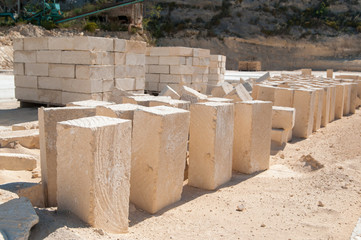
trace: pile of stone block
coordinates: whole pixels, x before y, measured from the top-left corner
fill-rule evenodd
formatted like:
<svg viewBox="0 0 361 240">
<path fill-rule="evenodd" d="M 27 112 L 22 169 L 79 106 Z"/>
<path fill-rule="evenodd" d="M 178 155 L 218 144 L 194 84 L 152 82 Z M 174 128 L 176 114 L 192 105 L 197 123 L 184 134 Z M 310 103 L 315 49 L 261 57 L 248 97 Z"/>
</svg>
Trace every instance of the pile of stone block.
<svg viewBox="0 0 361 240">
<path fill-rule="evenodd" d="M 328 123 L 347 115 L 355 113 L 355 109 L 361 105 L 358 95 L 361 87 L 359 80 L 334 79 L 318 77 L 314 77 L 304 70 L 302 75 L 283 75 L 270 78 L 260 84 L 254 85 L 252 95 L 254 99 L 273 102 L 273 106 L 289 107 L 295 109 L 295 121 L 292 133 L 293 137 L 308 138 L 314 132 L 321 128 L 326 126 Z M 275 132 L 273 134 L 281 134 Z"/>
<path fill-rule="evenodd" d="M 147 48 L 146 59 L 146 85 L 145 90 L 153 92 L 161 92 L 167 84 L 173 88 L 177 88 L 179 84 L 181 84 L 192 88 L 202 93 L 206 93 L 208 80 L 210 61 L 211 56 L 210 54 L 210 50 L 206 49 L 179 47 L 152 47 Z"/>
<path fill-rule="evenodd" d="M 122 89 L 126 91 L 137 92 L 143 92 L 145 84 L 145 54 L 146 46 L 145 42 L 129 41 L 121 39 L 86 37 L 68 37 L 66 38 L 40 37 L 38 38 L 32 38 L 16 39 L 14 42 L 14 69 L 16 90 L 15 91 L 17 100 L 28 102 L 32 102 L 45 103 L 53 105 L 64 105 L 70 102 L 90 99 L 99 100 L 108 100 L 114 88 Z"/>
<path fill-rule="evenodd" d="M 262 66 L 260 61 L 239 61 L 238 66 L 238 70 L 241 71 L 261 71 Z"/>
<path fill-rule="evenodd" d="M 226 69 L 226 56 L 220 55 L 211 55 L 210 60 L 209 73 L 208 80 L 208 84 L 211 85 L 218 85 L 224 82 L 224 77 Z"/>
</svg>

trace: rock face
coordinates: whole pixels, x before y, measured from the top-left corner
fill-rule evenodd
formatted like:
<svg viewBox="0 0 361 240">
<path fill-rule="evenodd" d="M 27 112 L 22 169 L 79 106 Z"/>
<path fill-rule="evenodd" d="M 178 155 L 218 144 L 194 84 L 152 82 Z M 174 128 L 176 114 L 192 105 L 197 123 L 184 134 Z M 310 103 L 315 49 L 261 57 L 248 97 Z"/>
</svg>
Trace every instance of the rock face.
<svg viewBox="0 0 361 240">
<path fill-rule="evenodd" d="M 19 240 L 27 240 L 29 236 L 29 232 L 32 227 L 39 222 L 39 219 L 33 208 L 33 207 L 29 200 L 25 198 L 20 198 L 18 199 L 14 199 L 7 202 L 1 205 L 0 206 L 0 233 L 2 234 L 4 239 Z"/>
</svg>

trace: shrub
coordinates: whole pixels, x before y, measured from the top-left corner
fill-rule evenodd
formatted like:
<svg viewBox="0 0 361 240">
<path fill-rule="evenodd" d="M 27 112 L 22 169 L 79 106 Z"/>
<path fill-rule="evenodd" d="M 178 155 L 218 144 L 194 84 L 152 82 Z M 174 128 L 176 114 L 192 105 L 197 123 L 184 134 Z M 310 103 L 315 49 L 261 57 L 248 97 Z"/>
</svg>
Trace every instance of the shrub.
<svg viewBox="0 0 361 240">
<path fill-rule="evenodd" d="M 83 28 L 84 31 L 92 32 L 96 32 L 94 31 L 99 28 L 97 24 L 94 22 L 87 22 Z"/>
</svg>

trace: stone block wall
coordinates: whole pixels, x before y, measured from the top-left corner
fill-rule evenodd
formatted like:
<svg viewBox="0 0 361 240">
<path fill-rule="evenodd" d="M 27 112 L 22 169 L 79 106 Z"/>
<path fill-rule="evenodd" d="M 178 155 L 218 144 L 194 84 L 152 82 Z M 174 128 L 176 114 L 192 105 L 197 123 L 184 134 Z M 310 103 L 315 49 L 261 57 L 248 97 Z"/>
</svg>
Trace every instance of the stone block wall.
<svg viewBox="0 0 361 240">
<path fill-rule="evenodd" d="M 137 92 L 143 92 L 145 84 L 145 59 L 146 43 L 142 42 L 119 39 L 88 37 L 74 37 L 54 38 L 43 37 L 39 38 L 27 38 L 14 40 L 14 66 L 15 84 L 16 88 L 15 93 L 17 99 L 21 101 L 32 102 L 46 103 L 54 105 L 64 105 L 73 101 L 87 100 L 91 99 L 96 100 L 108 100 L 112 90 L 116 87 L 126 91 Z"/>
</svg>

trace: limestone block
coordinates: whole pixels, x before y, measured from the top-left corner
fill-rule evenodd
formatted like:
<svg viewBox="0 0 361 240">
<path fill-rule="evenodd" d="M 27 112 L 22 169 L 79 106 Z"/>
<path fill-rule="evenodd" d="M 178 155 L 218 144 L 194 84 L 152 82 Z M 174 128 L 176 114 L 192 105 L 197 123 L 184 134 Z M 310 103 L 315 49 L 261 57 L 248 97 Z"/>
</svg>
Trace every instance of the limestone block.
<svg viewBox="0 0 361 240">
<path fill-rule="evenodd" d="M 234 109 L 233 104 L 228 103 L 224 103 L 206 102 L 208 103 L 203 103 L 191 105 L 191 120 L 190 129 L 189 152 L 188 184 L 195 187 L 209 190 L 213 190 L 230 180 L 232 176 L 232 159 L 234 116 Z"/>
<path fill-rule="evenodd" d="M 311 76 L 312 74 L 312 69 L 301 69 L 302 75 L 305 76 Z"/>
<path fill-rule="evenodd" d="M 148 74 L 144 75 L 146 76 L 146 82 L 159 83 L 160 81 L 160 74 Z"/>
<path fill-rule="evenodd" d="M 131 90 L 135 90 L 136 88 L 136 79 L 132 78 L 116 78 L 115 81 L 115 87 L 119 89 L 121 89 L 125 91 Z"/>
<path fill-rule="evenodd" d="M 255 172 L 265 170 L 269 168 L 270 151 L 271 143 L 272 115 L 272 102 L 256 101 L 246 101 L 244 102 L 235 103 L 234 135 L 233 148 L 233 169 L 242 173 L 251 174 Z"/>
<path fill-rule="evenodd" d="M 115 65 L 125 65 L 126 63 L 126 55 L 127 57 L 126 53 L 123 53 L 115 52 L 114 57 L 114 61 Z"/>
<path fill-rule="evenodd" d="M 139 90 L 144 91 L 145 87 L 145 78 L 136 78 L 135 86 L 135 90 Z"/>
<path fill-rule="evenodd" d="M 164 106 L 173 107 L 182 109 L 187 110 L 188 110 L 189 112 L 191 103 L 188 101 L 179 100 L 169 99 L 156 99 L 149 101 L 149 107 Z"/>
<path fill-rule="evenodd" d="M 39 127 L 38 121 L 30 121 L 32 122 L 27 122 L 15 124 L 13 124 L 11 128 L 13 128 L 10 130 L 14 131 L 25 130 L 38 129 Z"/>
<path fill-rule="evenodd" d="M 13 63 L 13 67 L 14 75 L 24 75 L 25 73 L 25 64 L 23 63 Z"/>
<path fill-rule="evenodd" d="M 193 56 L 196 57 L 210 57 L 210 51 L 211 50 L 207 49 L 194 48 L 193 51 Z"/>
<path fill-rule="evenodd" d="M 179 100 L 180 99 L 180 95 L 173 89 L 169 86 L 168 85 L 160 92 L 159 96 L 168 96 L 172 98 L 173 99 Z"/>
<path fill-rule="evenodd" d="M 182 47 L 170 47 L 169 52 L 170 55 L 173 56 L 189 56 L 187 57 L 193 56 L 193 50 L 192 48 Z"/>
<path fill-rule="evenodd" d="M 54 90 L 38 89 L 37 92 L 38 97 L 38 101 L 42 103 L 50 103 L 60 105 L 62 104 L 62 98 L 63 92 L 61 91 Z"/>
<path fill-rule="evenodd" d="M 329 116 L 331 105 L 331 89 L 327 86 L 328 87 L 324 87 L 324 93 L 323 108 L 322 115 L 321 126 L 324 127 L 329 123 Z"/>
<path fill-rule="evenodd" d="M 122 99 L 122 103 L 128 103 L 132 104 L 141 105 L 147 107 L 149 107 L 149 102 L 153 100 L 160 99 L 171 99 L 170 97 L 166 96 L 162 96 L 158 97 L 154 96 L 123 96 Z"/>
<path fill-rule="evenodd" d="M 61 63 L 64 64 L 96 64 L 97 62 L 96 58 L 96 54 L 94 54 L 89 51 L 62 51 L 61 54 Z"/>
<path fill-rule="evenodd" d="M 294 127 L 295 121 L 296 110 L 293 108 L 285 107 L 273 106 L 272 109 L 272 128 L 277 129 L 291 130 Z"/>
<path fill-rule="evenodd" d="M 63 79 L 62 84 L 62 90 L 67 92 L 82 93 L 99 93 L 103 92 L 103 81 L 101 80 L 88 80 L 76 79 L 72 79 L 68 78 L 70 79 Z"/>
<path fill-rule="evenodd" d="M 329 78 L 333 79 L 333 75 L 334 75 L 333 69 L 327 69 L 327 78 Z"/>
<path fill-rule="evenodd" d="M 162 56 L 160 57 L 159 58 L 159 65 L 173 65 L 177 66 L 183 64 L 185 64 L 185 57 L 171 56 L 167 57 L 169 56 Z"/>
<path fill-rule="evenodd" d="M 161 74 L 169 74 L 170 72 L 170 66 L 168 65 L 149 65 L 149 73 L 158 74 L 156 73 Z"/>
<path fill-rule="evenodd" d="M 143 54 L 127 53 L 126 56 L 126 65 L 143 65 L 144 67 L 145 63 L 145 55 Z"/>
<path fill-rule="evenodd" d="M 17 87 L 28 88 L 32 88 L 36 89 L 38 86 L 38 78 L 35 76 L 27 76 L 15 75 L 14 78 L 15 82 L 15 86 Z"/>
<path fill-rule="evenodd" d="M 62 63 L 62 52 L 60 51 L 55 51 L 41 50 L 43 51 L 38 51 L 36 52 L 37 56 L 37 62 L 40 63 Z"/>
<path fill-rule="evenodd" d="M 108 65 L 97 66 L 87 65 L 76 65 L 76 70 L 75 74 L 77 79 L 94 80 L 107 80 L 114 79 L 115 74 L 114 71 L 114 66 Z"/>
<path fill-rule="evenodd" d="M 233 87 L 230 83 L 226 82 L 223 83 L 217 86 L 211 91 L 211 95 L 214 97 L 223 97 L 230 93 L 233 89 Z"/>
<path fill-rule="evenodd" d="M 208 57 L 194 57 L 193 60 L 193 66 L 209 66 L 210 64 L 210 58 Z"/>
<path fill-rule="evenodd" d="M 146 42 L 140 41 L 126 41 L 126 45 L 125 52 L 129 53 L 142 54 L 144 55 L 146 52 Z M 117 40 L 116 38 L 115 42 Z"/>
<path fill-rule="evenodd" d="M 34 76 L 48 76 L 49 72 L 49 66 L 48 64 L 40 63 L 25 63 L 25 75 Z"/>
<path fill-rule="evenodd" d="M 203 100 L 207 99 L 207 96 L 198 92 L 195 90 L 186 86 L 182 86 L 179 93 L 181 97 L 181 100 L 189 101 L 192 103 L 196 103 L 200 101 L 205 101 Z"/>
<path fill-rule="evenodd" d="M 44 50 L 48 49 L 48 38 L 46 37 L 26 37 L 28 38 L 24 38 L 24 50 Z"/>
<path fill-rule="evenodd" d="M 183 76 L 181 75 L 164 74 L 163 74 L 158 75 L 160 76 L 159 82 L 166 83 L 178 83 L 182 82 Z"/>
<path fill-rule="evenodd" d="M 54 37 L 48 39 L 48 49 L 51 50 L 74 50 L 75 46 L 75 38 L 67 37 L 60 37 L 58 38 Z"/>
<path fill-rule="evenodd" d="M 15 95 L 16 99 L 20 100 L 37 101 L 38 101 L 38 95 L 37 89 L 28 88 L 16 87 L 15 90 Z"/>
<path fill-rule="evenodd" d="M 52 77 L 60 77 L 71 78 L 75 78 L 75 65 L 67 64 L 49 64 L 49 76 Z"/>
<path fill-rule="evenodd" d="M 59 90 L 62 90 L 63 88 L 63 78 L 47 77 L 38 77 L 37 80 L 37 87 L 40 89 Z"/>
<path fill-rule="evenodd" d="M 122 233 L 127 232 L 128 228 L 129 195 L 130 187 L 131 143 L 132 126 L 131 121 L 100 116 L 84 118 L 59 122 L 57 126 L 57 162 L 58 166 L 57 175 L 57 181 L 63 183 L 58 186 L 57 191 L 58 211 L 62 211 L 67 210 L 72 212 L 85 222 L 96 228 L 100 228 L 111 233 Z M 78 147 L 77 151 L 68 151 L 77 145 Z"/>
<path fill-rule="evenodd" d="M 331 91 L 331 96 L 330 107 L 329 122 L 331 122 L 335 120 L 335 112 L 336 96 L 336 86 L 329 86 Z"/>
<path fill-rule="evenodd" d="M 28 199 L 34 207 L 43 208 L 45 207 L 44 196 L 43 191 L 43 187 L 41 183 L 37 184 L 36 184 L 29 187 L 22 188 L 16 191 L 16 194 L 20 197 L 24 197 Z"/>
<path fill-rule="evenodd" d="M 16 38 L 14 39 L 13 40 L 13 50 L 15 51 L 20 50 L 24 50 L 24 38 Z"/>
<path fill-rule="evenodd" d="M 293 136 L 303 138 L 308 138 L 312 133 L 313 129 L 314 115 L 315 101 L 315 97 L 316 93 L 312 90 L 302 89 L 296 89 L 294 92 L 294 108 L 296 109 L 295 124 L 293 131 Z"/>
<path fill-rule="evenodd" d="M 206 102 L 213 102 L 228 103 L 233 103 L 233 100 L 232 99 L 222 98 L 212 97 L 208 97 L 206 100 Z"/>
<path fill-rule="evenodd" d="M 101 101 L 103 100 L 103 96 L 102 93 L 93 93 L 89 94 L 85 93 L 65 92 L 62 92 L 62 105 L 65 105 L 71 102 L 87 100 L 94 100 Z"/>
<path fill-rule="evenodd" d="M 145 82 L 145 90 L 152 91 L 159 91 L 159 83 L 153 82 Z"/>
<path fill-rule="evenodd" d="M 277 146 L 282 146 L 288 142 L 289 131 L 290 132 L 292 132 L 292 130 L 276 129 L 272 129 L 271 134 L 271 144 L 273 144 Z"/>
<path fill-rule="evenodd" d="M 244 101 L 248 101 L 252 100 L 252 98 L 248 92 L 242 84 L 238 84 L 238 85 L 234 87 L 234 88 L 231 92 L 224 96 L 226 98 L 231 99 L 235 102 Z"/>
<path fill-rule="evenodd" d="M 258 88 L 257 100 L 268 101 L 274 102 L 275 100 L 275 92 L 277 88 L 275 87 L 270 86 L 261 84 L 263 85 L 258 85 L 257 84 Z"/>
<path fill-rule="evenodd" d="M 115 78 L 121 78 L 138 77 L 145 77 L 145 67 L 143 66 L 128 66 L 116 65 L 114 69 L 114 74 Z"/>
<path fill-rule="evenodd" d="M 36 158 L 30 155 L 25 154 L 11 153 L 0 153 L 0 169 L 3 170 L 23 171 L 28 170 L 26 171 L 30 171 L 36 168 Z"/>
<path fill-rule="evenodd" d="M 92 107 L 103 106 L 112 105 L 115 103 L 103 101 L 90 100 L 87 100 L 83 101 L 71 102 L 66 105 L 68 107 Z"/>
<path fill-rule="evenodd" d="M 322 117 L 323 105 L 323 100 L 324 90 L 321 88 L 314 88 L 315 92 L 315 100 L 314 115 L 313 130 L 314 132 L 321 128 Z"/>
<path fill-rule="evenodd" d="M 344 105 L 343 114 L 344 116 L 350 114 L 351 108 L 351 97 L 352 85 L 349 83 L 345 83 L 345 88 L 344 101 Z"/>
<path fill-rule="evenodd" d="M 97 51 L 101 51 L 112 52 L 114 49 L 114 40 L 110 38 L 97 37 L 81 36 L 78 36 L 74 37 L 74 50 L 84 50 Z"/>
<path fill-rule="evenodd" d="M 177 66 L 170 66 L 170 72 L 167 73 L 174 74 L 193 74 L 195 72 L 195 68 L 192 66 L 184 65 L 181 65 Z"/>
<path fill-rule="evenodd" d="M 45 201 L 47 206 L 57 206 L 57 199 L 56 195 L 57 189 L 57 153 L 56 140 L 57 136 L 56 127 L 57 122 L 69 120 L 86 117 L 95 116 L 96 112 L 95 107 L 65 107 L 63 108 L 39 108 L 38 113 L 39 124 L 40 142 L 41 171 L 42 181 L 44 187 L 44 191 Z"/>
<path fill-rule="evenodd" d="M 0 230 L 1 228 L 0 234 L 2 239 L 21 240 L 25 240 L 29 238 L 31 228 L 39 222 L 39 218 L 36 213 L 33 207 L 28 199 L 21 197 L 23 198 L 13 199 L 4 203 L 0 205 Z"/>
<path fill-rule="evenodd" d="M 350 104 L 350 113 L 353 114 L 356 112 L 357 104 L 357 98 L 358 84 L 356 83 L 352 83 L 351 86 Z"/>
<path fill-rule="evenodd" d="M 345 86 L 342 84 L 336 84 L 336 94 L 335 111 L 335 118 L 337 119 L 341 119 L 343 115 L 344 101 L 345 90 L 346 90 Z"/>
<path fill-rule="evenodd" d="M 157 56 L 146 56 L 146 65 L 157 65 L 161 64 L 159 62 L 159 57 Z"/>
<path fill-rule="evenodd" d="M 130 200 L 137 206 L 152 214 L 169 205 L 180 200 L 183 187 L 184 169 L 185 167 L 190 116 L 189 112 L 181 109 L 158 106 L 134 112 L 132 147 L 131 181 Z"/>
<path fill-rule="evenodd" d="M 135 111 L 144 109 L 144 107 L 139 105 L 133 104 L 116 104 L 114 105 L 100 105 L 96 107 L 96 115 L 99 116 L 103 116 L 117 118 L 132 120 L 134 119 L 134 113 Z"/>
<path fill-rule="evenodd" d="M 36 51 L 14 51 L 14 62 L 19 63 L 36 63 L 36 59 L 37 55 L 36 56 Z"/>
<path fill-rule="evenodd" d="M 17 141 L 22 146 L 27 148 L 34 149 L 34 148 L 39 149 L 39 130 L 35 129 L 34 129 L 29 130 L 16 131 L 8 132 L 0 132 L 0 147 L 4 147 L 10 143 L 13 142 Z"/>
</svg>

